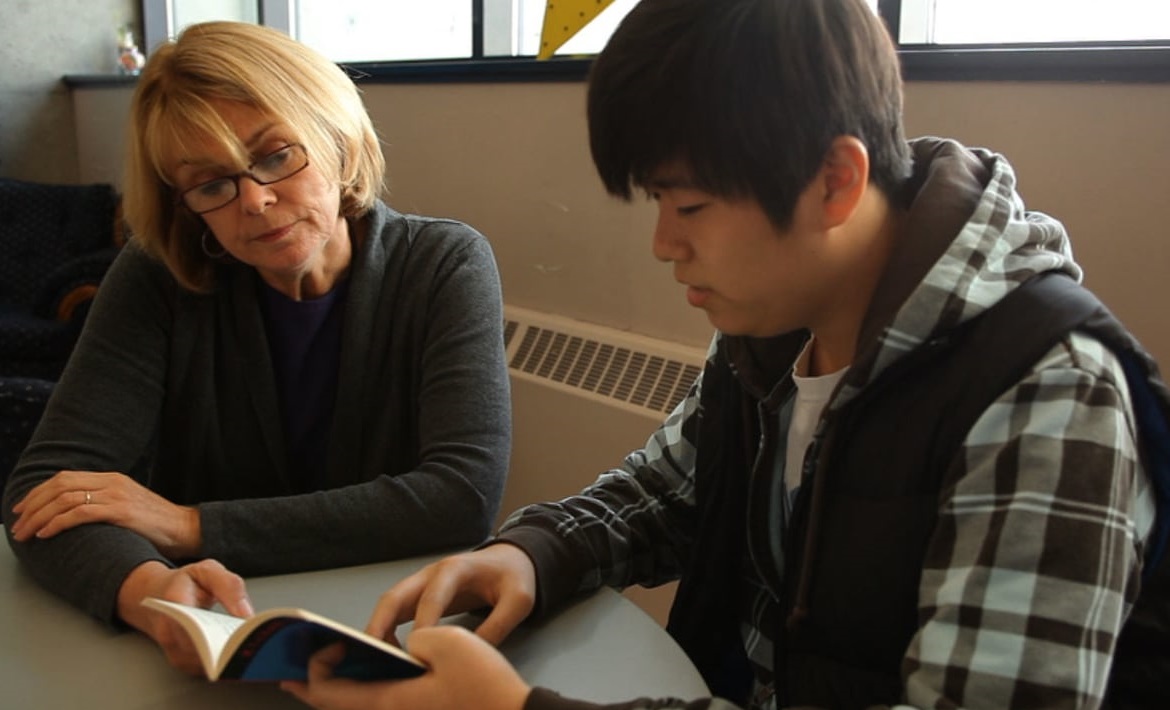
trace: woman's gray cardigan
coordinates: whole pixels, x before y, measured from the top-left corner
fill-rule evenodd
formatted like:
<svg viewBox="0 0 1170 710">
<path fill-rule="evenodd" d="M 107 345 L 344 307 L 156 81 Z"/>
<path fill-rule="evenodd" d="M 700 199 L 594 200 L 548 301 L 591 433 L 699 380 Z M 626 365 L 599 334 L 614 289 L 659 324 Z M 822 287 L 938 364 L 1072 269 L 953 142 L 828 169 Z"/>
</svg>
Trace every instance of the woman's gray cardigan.
<svg viewBox="0 0 1170 710">
<path fill-rule="evenodd" d="M 3 515 L 7 530 L 14 519 L 10 509 L 30 488 L 61 470 L 123 471 L 174 502 L 199 505 L 204 553 L 245 577 L 365 563 L 476 544 L 487 535 L 501 500 L 510 450 L 511 422 L 499 277 L 490 246 L 482 234 L 456 221 L 400 215 L 379 202 L 365 220 L 367 238 L 356 239 L 343 326 L 337 396 L 328 448 L 326 491 L 296 492 L 288 476 L 274 374 L 258 300 L 258 273 L 241 264 L 223 264 L 215 293 L 200 296 L 180 288 L 166 269 L 131 243 L 122 252 L 101 287 L 80 340 L 37 430 L 5 487 Z M 141 535 L 113 525 L 90 523 L 45 540 L 9 544 L 37 581 L 103 621 L 115 621 L 117 590 L 131 569 L 151 559 L 171 564 Z"/>
</svg>

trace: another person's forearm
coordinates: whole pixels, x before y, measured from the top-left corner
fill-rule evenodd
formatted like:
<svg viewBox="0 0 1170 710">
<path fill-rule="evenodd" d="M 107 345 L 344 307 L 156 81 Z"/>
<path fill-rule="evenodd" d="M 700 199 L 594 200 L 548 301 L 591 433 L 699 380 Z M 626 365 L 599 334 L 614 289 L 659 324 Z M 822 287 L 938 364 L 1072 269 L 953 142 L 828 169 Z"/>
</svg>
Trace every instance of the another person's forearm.
<svg viewBox="0 0 1170 710">
<path fill-rule="evenodd" d="M 105 624 L 119 625 L 118 598 L 121 587 L 134 570 L 150 560 L 168 566 L 170 561 L 141 535 L 121 527 L 105 524 L 82 526 L 49 539 L 38 539 L 23 543 L 10 540 L 13 552 L 24 568 L 39 584 Z"/>
<path fill-rule="evenodd" d="M 413 485 L 420 477 L 409 473 L 399 481 L 387 477 L 355 485 L 303 495 L 201 503 L 202 555 L 220 560 L 226 565 L 244 575 L 274 574 L 368 563 L 470 546 L 481 540 L 487 528 L 482 497 L 470 486 L 460 484 L 446 485 L 438 475 L 424 485 Z M 394 510 L 396 515 L 386 516 L 386 510 Z"/>
</svg>

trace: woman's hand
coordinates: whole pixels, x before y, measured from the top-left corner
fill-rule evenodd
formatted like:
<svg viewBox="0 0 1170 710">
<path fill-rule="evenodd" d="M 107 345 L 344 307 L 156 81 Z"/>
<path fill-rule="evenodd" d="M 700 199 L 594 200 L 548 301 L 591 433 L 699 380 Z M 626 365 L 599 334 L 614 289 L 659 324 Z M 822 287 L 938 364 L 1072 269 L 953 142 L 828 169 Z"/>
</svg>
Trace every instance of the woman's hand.
<svg viewBox="0 0 1170 710">
<path fill-rule="evenodd" d="M 302 701 L 320 710 L 398 710 L 404 708 L 415 710 L 521 710 L 530 691 L 529 687 L 498 651 L 484 640 L 458 626 L 440 626 L 414 630 L 407 639 L 410 652 L 429 666 L 429 671 L 418 678 L 385 682 L 357 682 L 333 677 L 332 668 L 343 658 L 344 648 L 339 645 L 330 646 L 314 656 L 310 664 L 307 683 L 284 682 L 280 686 Z"/>
<path fill-rule="evenodd" d="M 491 606 L 491 611 L 475 632 L 489 643 L 498 644 L 533 611 L 536 597 L 536 577 L 532 562 L 521 549 L 511 544 L 501 543 L 471 552 L 448 557 L 431 564 L 392 587 L 380 597 L 366 629 L 370 635 L 394 641 L 394 630 L 400 624 L 413 620 L 415 629 L 434 626 L 443 615 Z"/>
<path fill-rule="evenodd" d="M 134 569 L 120 587 L 118 595 L 118 612 L 121 619 L 153 639 L 162 649 L 171 665 L 191 675 L 202 675 L 203 667 L 189 637 L 173 619 L 140 605 L 144 598 L 153 597 L 208 609 L 218 601 L 230 615 L 246 618 L 254 613 L 242 578 L 228 570 L 218 561 L 208 559 L 174 569 L 156 561 L 147 562 Z"/>
<path fill-rule="evenodd" d="M 12 510 L 20 516 L 12 528 L 13 538 L 21 543 L 35 538 L 50 538 L 61 532 L 83 524 L 102 522 L 130 529 L 151 541 L 159 551 L 171 559 L 197 558 L 202 544 L 200 518 L 196 508 L 177 505 L 156 494 L 122 473 L 112 472 L 62 471 L 33 488 Z"/>
</svg>

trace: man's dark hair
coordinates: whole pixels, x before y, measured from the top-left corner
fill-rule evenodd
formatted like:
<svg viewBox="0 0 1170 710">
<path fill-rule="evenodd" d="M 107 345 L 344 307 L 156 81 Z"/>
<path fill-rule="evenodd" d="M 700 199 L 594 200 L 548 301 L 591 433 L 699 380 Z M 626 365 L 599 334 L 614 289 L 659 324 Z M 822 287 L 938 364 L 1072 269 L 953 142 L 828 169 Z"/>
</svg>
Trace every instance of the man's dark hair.
<svg viewBox="0 0 1170 710">
<path fill-rule="evenodd" d="M 902 85 L 896 52 L 883 23 L 862 0 L 641 0 L 621 23 L 591 69 L 588 93 L 588 116 L 592 157 L 608 192 L 629 200 L 635 187 L 645 187 L 652 171 L 673 160 L 682 160 L 701 189 L 726 198 L 755 198 L 778 228 L 788 228 L 796 200 L 819 169 L 833 139 L 843 135 L 855 136 L 866 145 L 871 161 L 869 181 L 894 200 L 910 171 L 909 150 L 902 127 Z"/>
</svg>

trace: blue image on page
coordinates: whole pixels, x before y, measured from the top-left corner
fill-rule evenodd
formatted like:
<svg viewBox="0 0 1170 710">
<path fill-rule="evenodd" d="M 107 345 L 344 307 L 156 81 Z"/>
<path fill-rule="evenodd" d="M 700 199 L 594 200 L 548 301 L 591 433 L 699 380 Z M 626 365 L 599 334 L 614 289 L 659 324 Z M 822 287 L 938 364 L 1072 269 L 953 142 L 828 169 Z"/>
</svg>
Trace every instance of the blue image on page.
<svg viewBox="0 0 1170 710">
<path fill-rule="evenodd" d="M 345 656 L 334 669 L 334 675 L 356 680 L 370 681 L 400 679 L 420 675 L 423 671 L 414 664 L 341 633 L 310 621 L 295 619 L 273 619 L 261 625 L 237 651 L 220 677 L 252 681 L 306 680 L 309 657 L 322 648 L 337 642 L 344 642 Z"/>
</svg>

